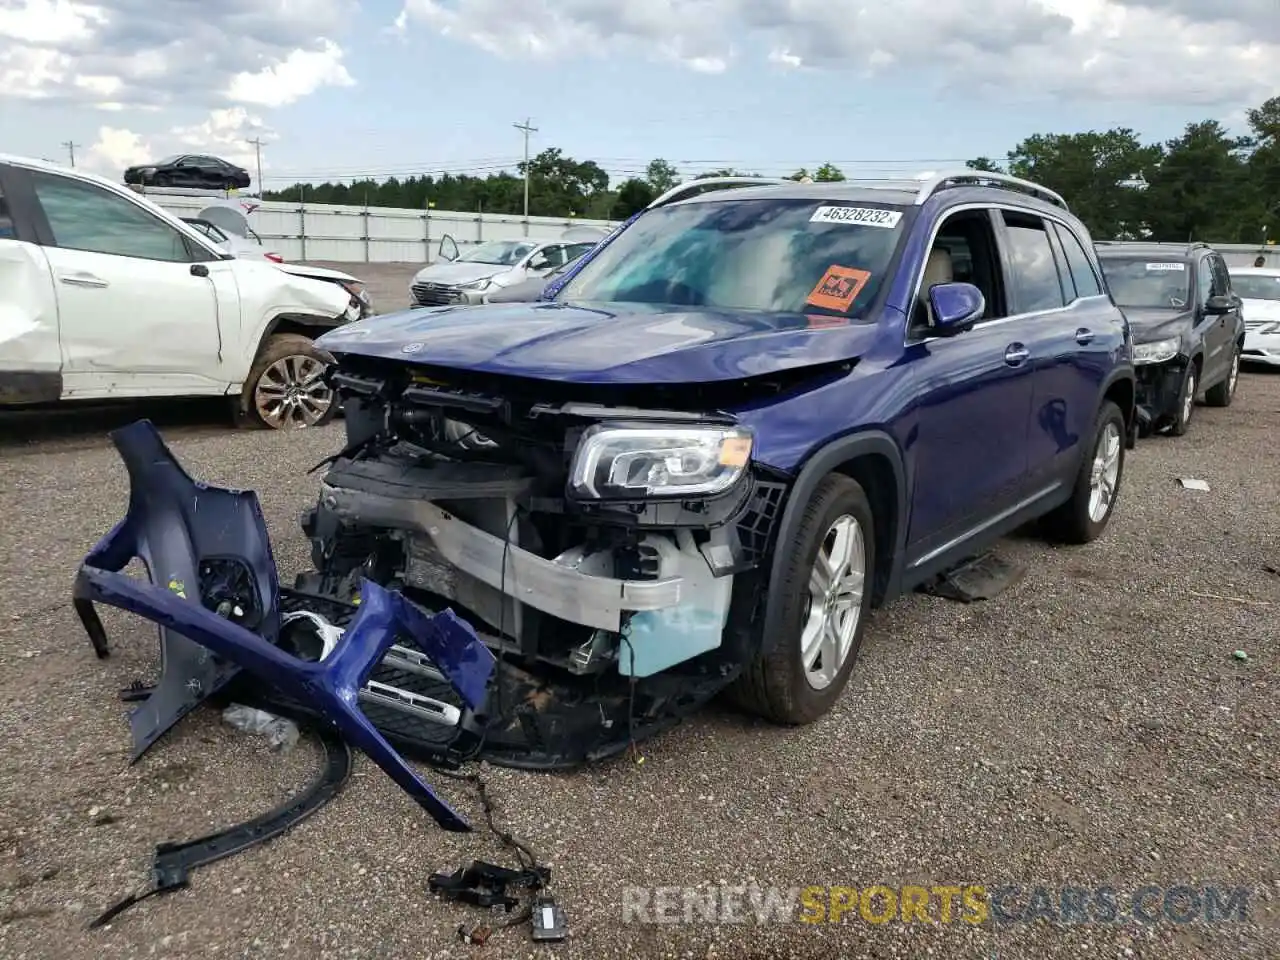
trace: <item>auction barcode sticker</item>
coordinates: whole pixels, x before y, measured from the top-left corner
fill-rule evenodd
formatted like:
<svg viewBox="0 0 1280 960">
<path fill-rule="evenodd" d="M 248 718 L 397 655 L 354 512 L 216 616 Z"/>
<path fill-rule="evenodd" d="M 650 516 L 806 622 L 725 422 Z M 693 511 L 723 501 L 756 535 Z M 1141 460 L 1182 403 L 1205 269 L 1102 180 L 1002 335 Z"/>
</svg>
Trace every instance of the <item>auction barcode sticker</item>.
<svg viewBox="0 0 1280 960">
<path fill-rule="evenodd" d="M 1147 271 L 1168 271 L 1185 272 L 1185 264 L 1176 262 L 1155 262 L 1146 264 Z"/>
<path fill-rule="evenodd" d="M 843 206 L 821 206 L 812 214 L 810 222 L 837 223 L 871 226 L 883 228 L 895 228 L 901 220 L 902 213 L 898 211 L 880 209 Z"/>
</svg>

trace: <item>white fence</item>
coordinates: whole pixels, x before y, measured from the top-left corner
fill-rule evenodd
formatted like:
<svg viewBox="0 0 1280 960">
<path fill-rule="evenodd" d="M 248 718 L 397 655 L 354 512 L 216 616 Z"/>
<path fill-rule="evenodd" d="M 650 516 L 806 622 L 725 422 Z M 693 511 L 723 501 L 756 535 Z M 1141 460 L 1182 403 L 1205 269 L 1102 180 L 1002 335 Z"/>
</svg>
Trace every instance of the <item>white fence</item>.
<svg viewBox="0 0 1280 960">
<path fill-rule="evenodd" d="M 1274 269 L 1280 269 L 1280 245 L 1215 244 L 1214 246 L 1222 255 L 1228 267 L 1248 267 L 1253 265 L 1257 257 L 1261 256 L 1264 260 L 1263 266 Z"/>
<path fill-rule="evenodd" d="M 262 202 L 247 198 L 165 195 L 147 191 L 148 198 L 178 216 L 192 217 L 211 205 L 237 206 L 247 210 L 248 222 L 261 239 L 288 260 L 425 263 L 437 258 L 440 238 L 450 235 L 461 250 L 487 240 L 527 237 L 538 240 L 556 240 L 570 227 L 613 228 L 616 221 L 514 216 L 448 211 L 308 203 Z M 1250 266 L 1260 254 L 1268 267 L 1280 268 L 1280 245 L 1216 244 L 1229 266 Z"/>
<path fill-rule="evenodd" d="M 159 195 L 148 190 L 147 198 L 178 216 L 191 218 L 211 205 L 238 206 L 246 210 L 251 227 L 267 245 L 290 261 L 381 262 L 423 263 L 436 259 L 440 239 L 449 234 L 462 250 L 483 241 L 526 237 L 537 240 L 557 240 L 571 227 L 612 228 L 614 221 L 512 216 L 448 211 L 269 201 L 261 202 L 246 198 L 217 199 L 204 197 Z"/>
</svg>

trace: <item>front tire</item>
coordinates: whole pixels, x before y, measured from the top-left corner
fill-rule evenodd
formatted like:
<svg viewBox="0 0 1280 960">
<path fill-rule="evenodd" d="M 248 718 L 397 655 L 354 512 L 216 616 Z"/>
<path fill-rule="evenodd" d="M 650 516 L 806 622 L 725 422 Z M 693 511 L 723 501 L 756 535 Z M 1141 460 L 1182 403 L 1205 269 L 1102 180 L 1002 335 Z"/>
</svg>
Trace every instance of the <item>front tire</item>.
<svg viewBox="0 0 1280 960">
<path fill-rule="evenodd" d="M 1199 367 L 1194 361 L 1189 361 L 1185 371 L 1183 380 L 1177 403 L 1175 418 L 1168 431 L 1171 436 L 1184 436 L 1187 432 L 1194 412 L 1196 396 L 1199 386 Z"/>
<path fill-rule="evenodd" d="M 787 556 L 780 582 L 771 590 L 769 602 L 782 604 L 782 629 L 770 652 L 749 666 L 734 688 L 734 697 L 743 707 L 774 722 L 793 725 L 810 723 L 829 711 L 844 689 L 854 666 L 869 613 L 875 566 L 874 522 L 866 493 L 857 482 L 841 474 L 830 474 L 821 481 L 806 506 L 793 542 L 776 545 Z"/>
<path fill-rule="evenodd" d="M 237 407 L 237 423 L 242 426 L 282 430 L 315 427 L 328 423 L 338 412 L 338 400 L 333 391 L 321 378 L 333 358 L 316 347 L 311 338 L 298 334 L 277 334 L 268 338 L 263 344 L 243 388 Z"/>
<path fill-rule="evenodd" d="M 1095 421 L 1092 444 L 1083 458 L 1070 499 L 1045 518 L 1046 531 L 1052 539 L 1071 544 L 1085 544 L 1099 537 L 1104 531 L 1113 512 L 1123 476 L 1125 456 L 1125 422 L 1119 407 L 1110 400 L 1104 402 Z"/>
<path fill-rule="evenodd" d="M 1230 406 L 1237 388 L 1241 362 L 1241 345 L 1237 343 L 1233 345 L 1233 353 L 1228 377 L 1205 392 L 1205 401 L 1208 406 L 1224 408 Z"/>
</svg>

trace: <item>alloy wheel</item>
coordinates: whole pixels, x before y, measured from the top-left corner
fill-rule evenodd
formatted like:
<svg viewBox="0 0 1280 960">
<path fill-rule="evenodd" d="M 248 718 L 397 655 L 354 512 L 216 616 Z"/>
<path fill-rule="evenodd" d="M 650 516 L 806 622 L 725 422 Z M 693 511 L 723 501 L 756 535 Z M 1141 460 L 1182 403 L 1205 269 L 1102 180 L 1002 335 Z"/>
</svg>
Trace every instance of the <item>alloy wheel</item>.
<svg viewBox="0 0 1280 960">
<path fill-rule="evenodd" d="M 333 391 L 321 380 L 327 366 L 318 359 L 303 355 L 283 356 L 264 370 L 254 390 L 254 402 L 257 413 L 266 424 L 275 429 L 298 429 L 313 426 L 325 416 L 334 401 Z"/>
<path fill-rule="evenodd" d="M 832 523 L 822 541 L 809 578 L 806 616 L 801 634 L 801 661 L 806 680 L 814 690 L 823 690 L 836 680 L 851 652 L 860 619 L 865 581 L 865 544 L 863 530 L 854 516 L 842 515 Z"/>
<path fill-rule="evenodd" d="M 1090 495 L 1088 508 L 1090 520 L 1094 523 L 1100 523 L 1107 515 L 1113 503 L 1119 479 L 1122 440 L 1119 428 L 1114 421 L 1108 421 L 1100 435 L 1095 451 L 1091 473 Z"/>
</svg>

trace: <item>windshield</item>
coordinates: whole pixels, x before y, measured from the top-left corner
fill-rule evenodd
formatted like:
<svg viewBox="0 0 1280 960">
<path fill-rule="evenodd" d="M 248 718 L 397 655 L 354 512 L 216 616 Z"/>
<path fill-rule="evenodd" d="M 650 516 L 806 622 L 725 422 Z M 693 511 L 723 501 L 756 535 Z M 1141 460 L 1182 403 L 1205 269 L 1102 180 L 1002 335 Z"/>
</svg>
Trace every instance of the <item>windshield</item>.
<svg viewBox="0 0 1280 960">
<path fill-rule="evenodd" d="M 477 246 L 458 257 L 458 262 L 471 262 L 514 266 L 539 245 L 533 242 L 505 241 L 491 241 Z"/>
<path fill-rule="evenodd" d="M 1280 275 L 1271 276 L 1265 275 L 1233 275 L 1231 279 L 1234 291 L 1240 298 L 1261 300 L 1280 301 Z"/>
<path fill-rule="evenodd" d="M 185 155 L 171 155 L 173 156 L 168 156 L 156 162 L 156 165 L 169 165 L 182 158 Z"/>
<path fill-rule="evenodd" d="M 1182 309 L 1189 303 L 1189 272 L 1184 261 L 1159 261 L 1142 258 L 1102 257 L 1100 263 L 1115 302 L 1121 307 Z"/>
<path fill-rule="evenodd" d="M 679 203 L 645 213 L 596 254 L 562 290 L 558 300 L 585 302 L 625 302 L 719 309 L 808 314 L 818 311 L 856 317 L 874 300 L 902 232 L 903 211 L 883 206 L 824 205 L 815 200 L 743 199 Z"/>
</svg>

